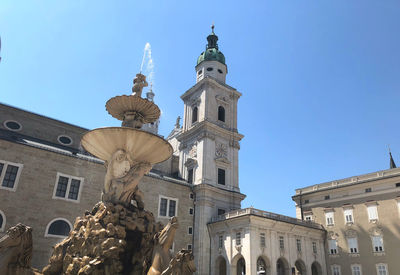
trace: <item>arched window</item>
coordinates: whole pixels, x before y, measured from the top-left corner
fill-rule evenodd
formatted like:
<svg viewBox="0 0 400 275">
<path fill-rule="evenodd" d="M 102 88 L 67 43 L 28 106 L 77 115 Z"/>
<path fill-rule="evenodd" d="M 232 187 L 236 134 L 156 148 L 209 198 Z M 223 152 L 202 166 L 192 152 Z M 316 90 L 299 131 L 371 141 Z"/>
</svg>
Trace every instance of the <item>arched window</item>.
<svg viewBox="0 0 400 275">
<path fill-rule="evenodd" d="M 3 212 L 0 210 L 0 232 L 3 232 L 5 227 L 6 222 L 6 218 Z"/>
<path fill-rule="evenodd" d="M 218 108 L 218 120 L 224 122 L 225 122 L 225 111 L 224 107 L 220 106 Z"/>
<path fill-rule="evenodd" d="M 192 111 L 192 123 L 197 122 L 198 118 L 198 108 L 196 107 L 194 107 Z"/>
<path fill-rule="evenodd" d="M 67 220 L 62 218 L 57 218 L 52 221 L 47 225 L 46 234 L 45 236 L 49 236 L 62 237 L 68 236 L 69 233 L 72 227 L 71 223 Z"/>
</svg>

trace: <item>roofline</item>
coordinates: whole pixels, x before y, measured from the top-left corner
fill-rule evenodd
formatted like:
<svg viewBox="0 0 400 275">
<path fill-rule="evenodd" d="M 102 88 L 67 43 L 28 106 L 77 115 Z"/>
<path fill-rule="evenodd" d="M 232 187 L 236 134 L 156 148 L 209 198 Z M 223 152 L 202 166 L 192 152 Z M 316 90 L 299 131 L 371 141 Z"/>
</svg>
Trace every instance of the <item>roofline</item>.
<svg viewBox="0 0 400 275">
<path fill-rule="evenodd" d="M 70 123 L 60 120 L 56 119 L 40 114 L 30 111 L 24 109 L 0 102 L 0 105 L 3 105 L 8 107 L 11 108 L 31 114 L 44 118 L 54 121 L 69 125 L 74 127 L 79 128 L 86 131 L 89 131 L 89 129 L 83 127 Z"/>
</svg>

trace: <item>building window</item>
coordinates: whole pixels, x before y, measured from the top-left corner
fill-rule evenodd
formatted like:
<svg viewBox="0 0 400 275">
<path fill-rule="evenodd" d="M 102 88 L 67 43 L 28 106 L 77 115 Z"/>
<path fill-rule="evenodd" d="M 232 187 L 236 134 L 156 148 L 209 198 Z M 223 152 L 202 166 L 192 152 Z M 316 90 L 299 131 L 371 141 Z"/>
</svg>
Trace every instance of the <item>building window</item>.
<svg viewBox="0 0 400 275">
<path fill-rule="evenodd" d="M 193 227 L 189 226 L 191 227 L 188 227 L 188 234 L 191 235 L 193 234 Z"/>
<path fill-rule="evenodd" d="M 300 239 L 296 239 L 296 243 L 297 251 L 300 252 L 301 252 L 301 240 Z"/>
<path fill-rule="evenodd" d="M 225 214 L 227 212 L 223 209 L 218 208 L 218 213 L 217 211 L 218 216 L 221 215 Z"/>
<path fill-rule="evenodd" d="M 312 250 L 314 254 L 317 254 L 317 243 L 316 242 L 312 242 Z"/>
<path fill-rule="evenodd" d="M 348 224 L 352 224 L 354 222 L 353 215 L 353 209 L 344 209 L 344 213 L 345 223 Z"/>
<path fill-rule="evenodd" d="M 308 204 L 309 203 L 309 199 L 305 199 L 307 200 L 304 200 L 304 204 Z"/>
<path fill-rule="evenodd" d="M 189 215 L 193 215 L 194 211 L 194 209 L 193 208 L 189 208 Z"/>
<path fill-rule="evenodd" d="M 332 275 L 341 275 L 341 269 L 339 265 L 333 265 L 332 267 L 331 265 Z"/>
<path fill-rule="evenodd" d="M 59 173 L 57 173 L 56 183 L 55 188 L 53 194 L 53 199 L 63 199 L 78 202 L 80 198 L 80 194 L 81 186 L 83 182 L 83 178 L 71 176 Z"/>
<path fill-rule="evenodd" d="M 305 218 L 306 221 L 312 221 L 312 213 L 308 213 L 310 214 L 305 214 L 304 218 Z"/>
<path fill-rule="evenodd" d="M 196 107 L 195 106 L 192 110 L 192 123 L 193 123 L 197 122 L 198 118 L 198 108 Z"/>
<path fill-rule="evenodd" d="M 388 275 L 387 266 L 386 264 L 381 264 L 383 263 L 379 264 L 376 265 L 377 269 L 377 275 Z"/>
<path fill-rule="evenodd" d="M 372 188 L 366 188 L 365 191 L 367 193 L 372 192 Z"/>
<path fill-rule="evenodd" d="M 209 67 L 208 66 L 207 71 L 213 71 L 213 68 L 211 67 Z"/>
<path fill-rule="evenodd" d="M 241 245 L 241 232 L 237 232 L 236 235 L 236 244 L 237 246 Z"/>
<path fill-rule="evenodd" d="M 348 238 L 347 241 L 349 249 L 349 252 L 352 253 L 358 253 L 358 245 L 357 238 Z"/>
<path fill-rule="evenodd" d="M 372 236 L 372 240 L 373 250 L 375 252 L 382 252 L 384 251 L 383 240 L 382 236 Z"/>
<path fill-rule="evenodd" d="M 191 169 L 188 170 L 188 183 L 193 184 L 193 176 L 194 172 L 192 167 Z"/>
<path fill-rule="evenodd" d="M 221 74 L 224 72 L 220 69 L 218 69 L 218 72 Z"/>
<path fill-rule="evenodd" d="M 192 193 L 189 194 L 190 199 L 194 199 L 194 194 Z"/>
<path fill-rule="evenodd" d="M 283 236 L 279 236 L 279 246 L 282 251 L 284 248 L 284 237 Z"/>
<path fill-rule="evenodd" d="M 58 218 L 53 220 L 47 225 L 45 237 L 60 237 L 64 238 L 64 237 L 68 236 L 69 233 L 72 227 L 71 223 L 67 220 L 63 218 Z"/>
<path fill-rule="evenodd" d="M 329 254 L 333 255 L 338 254 L 337 243 L 338 242 L 334 239 L 330 239 L 332 240 L 328 240 Z"/>
<path fill-rule="evenodd" d="M 159 217 L 170 217 L 177 216 L 177 209 L 178 199 L 165 197 L 160 196 L 159 203 Z"/>
<path fill-rule="evenodd" d="M 396 183 L 395 185 L 396 187 L 400 187 L 400 183 Z"/>
<path fill-rule="evenodd" d="M 5 189 L 12 191 L 16 190 L 17 185 L 23 165 L 21 164 L 14 163 L 5 161 L 0 161 L 0 180 L 1 184 L 0 188 Z"/>
<path fill-rule="evenodd" d="M 19 122 L 11 120 L 8 120 L 3 123 L 3 124 L 6 129 L 13 131 L 20 131 L 22 128 L 21 124 Z"/>
<path fill-rule="evenodd" d="M 371 221 L 375 221 L 378 220 L 378 216 L 377 205 L 368 205 L 367 208 L 369 220 L 371 223 Z"/>
<path fill-rule="evenodd" d="M 225 122 L 225 111 L 224 107 L 220 106 L 218 108 L 218 120 L 224 122 Z"/>
<path fill-rule="evenodd" d="M 260 247 L 264 248 L 265 246 L 266 248 L 266 244 L 265 233 L 260 233 Z"/>
<path fill-rule="evenodd" d="M 361 266 L 359 265 L 351 265 L 351 267 L 352 275 L 362 275 L 361 270 Z"/>
<path fill-rule="evenodd" d="M 218 247 L 221 248 L 223 247 L 223 237 L 221 234 L 218 239 Z"/>
<path fill-rule="evenodd" d="M 331 226 L 334 225 L 334 213 L 332 210 L 331 212 L 327 212 L 325 213 L 326 223 L 327 226 Z"/>
<path fill-rule="evenodd" d="M 324 198 L 325 200 L 329 200 L 330 199 L 330 195 L 326 195 Z"/>
<path fill-rule="evenodd" d="M 192 250 L 192 244 L 188 244 L 187 246 L 187 250 Z"/>
<path fill-rule="evenodd" d="M 218 184 L 225 185 L 225 170 L 220 168 L 218 168 Z"/>
<path fill-rule="evenodd" d="M 6 222 L 6 218 L 3 212 L 0 209 L 0 232 L 3 232 L 5 228 Z"/>
<path fill-rule="evenodd" d="M 198 72 L 198 76 L 202 75 L 203 71 L 204 70 L 199 70 Z"/>
<path fill-rule="evenodd" d="M 57 139 L 59 143 L 61 143 L 63 145 L 71 145 L 73 141 L 71 140 L 73 139 L 68 136 L 64 135 L 60 135 Z"/>
</svg>

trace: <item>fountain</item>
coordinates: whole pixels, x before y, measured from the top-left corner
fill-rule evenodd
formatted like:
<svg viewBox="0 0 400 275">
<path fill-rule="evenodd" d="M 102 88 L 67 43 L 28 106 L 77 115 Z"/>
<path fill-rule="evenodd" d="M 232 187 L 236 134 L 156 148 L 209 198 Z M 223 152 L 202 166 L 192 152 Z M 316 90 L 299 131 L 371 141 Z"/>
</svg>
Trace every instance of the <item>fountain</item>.
<svg viewBox="0 0 400 275">
<path fill-rule="evenodd" d="M 170 254 L 169 249 L 174 239 L 175 232 L 178 227 L 178 220 L 173 216 L 165 227 L 160 223 L 156 222 L 152 213 L 144 209 L 143 195 L 138 188 L 139 182 L 145 174 L 149 172 L 154 164 L 167 160 L 172 154 L 172 148 L 170 144 L 159 136 L 140 130 L 143 124 L 156 121 L 160 115 L 160 111 L 156 104 L 141 97 L 142 89 L 147 86 L 146 77 L 139 72 L 133 82 L 132 95 L 124 95 L 111 98 L 106 104 L 106 108 L 109 114 L 122 121 L 122 127 L 108 127 L 95 129 L 86 133 L 81 140 L 82 146 L 90 153 L 105 162 L 106 174 L 100 202 L 95 205 L 91 211 L 86 211 L 84 216 L 76 218 L 73 228 L 68 237 L 56 245 L 48 264 L 40 274 L 35 270 L 30 273 L 27 266 L 22 267 L 30 274 L 57 275 L 61 274 L 98 275 L 124 274 L 135 275 L 157 275 L 180 274 L 190 275 L 196 270 L 192 253 L 187 250 L 181 250 L 174 258 Z M 0 268 L 7 268 L 12 261 L 0 262 Z M 28 242 L 28 249 L 32 250 L 32 245 Z M 5 247 L 5 253 L 11 249 Z"/>
</svg>

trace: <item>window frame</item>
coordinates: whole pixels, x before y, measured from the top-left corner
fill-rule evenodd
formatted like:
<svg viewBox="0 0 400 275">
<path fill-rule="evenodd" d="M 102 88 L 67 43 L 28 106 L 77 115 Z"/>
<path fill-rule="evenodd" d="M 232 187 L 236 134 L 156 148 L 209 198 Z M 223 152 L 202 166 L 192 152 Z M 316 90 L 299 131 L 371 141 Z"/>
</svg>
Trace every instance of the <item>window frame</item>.
<svg viewBox="0 0 400 275">
<path fill-rule="evenodd" d="M 0 210 L 0 214 L 2 217 L 3 221 L 0 227 L 0 232 L 4 232 L 5 227 L 6 223 L 6 216 L 2 210 Z"/>
<path fill-rule="evenodd" d="M 80 203 L 80 200 L 84 182 L 84 178 L 70 175 L 58 172 L 57 173 L 54 189 L 53 192 L 52 199 L 61 200 L 77 203 Z M 61 177 L 69 178 L 68 179 L 67 188 L 66 190 L 65 197 L 56 196 L 59 179 Z M 81 181 L 80 182 L 77 200 L 68 198 L 70 190 L 71 184 L 71 183 L 73 179 Z"/>
<path fill-rule="evenodd" d="M 179 200 L 178 198 L 174 198 L 161 195 L 159 195 L 158 210 L 158 218 L 170 218 L 174 216 L 169 216 L 169 213 L 170 201 L 173 200 L 176 202 L 175 209 L 175 217 L 178 217 L 178 208 Z M 166 216 L 161 216 L 160 213 L 160 206 L 161 200 L 162 198 L 167 199 L 167 205 Z"/>
<path fill-rule="evenodd" d="M 313 254 L 318 254 L 317 243 L 316 241 L 312 241 L 312 250 Z"/>
<path fill-rule="evenodd" d="M 362 268 L 360 264 L 351 264 L 350 268 L 351 270 L 351 274 L 354 275 L 362 275 Z M 355 270 L 353 269 L 355 268 L 358 267 L 359 269 L 360 270 L 356 271 L 358 273 L 354 273 Z"/>
<path fill-rule="evenodd" d="M 385 268 L 385 273 L 387 273 L 383 275 L 389 275 L 388 266 L 386 263 L 379 263 L 375 265 L 377 266 L 376 267 L 377 275 L 380 275 L 379 271 L 379 267 L 382 266 L 386 267 Z"/>
<path fill-rule="evenodd" d="M 358 240 L 357 237 L 350 237 L 346 238 L 346 239 L 348 247 L 348 252 L 351 254 L 359 254 Z M 355 246 L 351 246 L 351 244 L 355 244 Z"/>
<path fill-rule="evenodd" d="M 226 121 L 226 111 L 224 106 L 220 105 L 219 104 L 217 111 L 217 119 L 220 123 L 221 122 L 225 123 Z M 221 118 L 220 116 L 221 114 Z"/>
<path fill-rule="evenodd" d="M 343 210 L 344 220 L 345 224 L 354 224 L 354 213 L 353 208 L 344 208 Z M 348 216 L 351 217 L 351 221 L 348 221 L 347 218 Z"/>
<path fill-rule="evenodd" d="M 239 231 L 235 233 L 235 244 L 236 246 L 240 246 L 242 245 L 241 238 L 242 238 L 241 233 L 240 231 Z"/>
<path fill-rule="evenodd" d="M 226 169 L 219 167 L 217 167 L 217 184 L 220 185 L 224 186 L 228 185 L 225 183 L 227 182 L 226 179 Z M 220 183 L 219 181 L 220 177 L 220 171 L 219 173 L 220 169 L 222 171 L 224 171 L 224 180 L 223 178 L 224 183 Z"/>
<path fill-rule="evenodd" d="M 197 106 L 193 106 L 192 108 L 191 117 L 191 125 L 194 125 L 197 121 L 198 123 L 199 118 L 198 115 L 199 117 L 198 112 L 198 108 Z"/>
<path fill-rule="evenodd" d="M 370 237 L 372 238 L 371 239 L 372 245 L 373 253 L 381 253 L 385 252 L 384 246 L 383 237 L 382 235 L 374 235 Z M 376 238 L 380 238 L 380 240 L 381 246 L 379 246 L 375 246 L 375 243 L 374 239 Z M 376 247 L 378 247 L 378 251 L 376 251 Z M 379 250 L 379 247 L 381 247 L 382 250 Z"/>
<path fill-rule="evenodd" d="M 189 209 L 189 215 L 193 216 L 194 214 L 194 209 L 195 208 L 191 207 Z"/>
<path fill-rule="evenodd" d="M 331 255 L 337 255 L 338 253 L 338 249 L 337 240 L 335 239 L 329 239 L 328 242 L 328 254 Z M 334 243 L 334 247 L 331 247 L 331 243 Z M 334 252 L 334 253 L 331 252 L 335 251 Z"/>
<path fill-rule="evenodd" d="M 284 250 L 285 248 L 284 236 L 279 236 L 278 239 L 279 248 L 280 250 Z"/>
<path fill-rule="evenodd" d="M 336 264 L 332 265 L 331 266 L 331 271 L 332 275 L 341 275 L 341 266 Z M 336 273 L 334 269 L 337 268 L 338 273 Z"/>
<path fill-rule="evenodd" d="M 260 232 L 260 246 L 261 248 L 265 248 L 266 246 L 266 234 L 264 232 Z"/>
<path fill-rule="evenodd" d="M 302 251 L 301 239 L 300 238 L 296 238 L 296 248 L 297 252 L 301 253 Z"/>
<path fill-rule="evenodd" d="M 14 192 L 18 189 L 17 188 L 22 170 L 24 165 L 20 163 L 16 163 L 8 161 L 2 160 L 0 160 L 0 164 L 1 162 L 3 165 L 3 169 L 0 175 L 0 189 L 6 190 Z M 19 168 L 18 169 L 14 183 L 13 187 L 12 188 L 3 186 L 3 181 L 9 164 L 10 165 L 14 166 Z"/>
<path fill-rule="evenodd" d="M 335 225 L 334 212 L 335 211 L 326 211 L 325 214 L 325 220 L 326 226 L 333 226 Z M 331 218 L 332 222 L 333 223 L 329 223 L 329 218 Z"/>
<path fill-rule="evenodd" d="M 192 226 L 188 226 L 188 232 L 187 230 L 188 234 L 189 235 L 193 235 L 193 227 Z"/>
<path fill-rule="evenodd" d="M 73 230 L 73 226 L 70 221 L 66 219 L 61 217 L 56 217 L 58 218 L 55 218 L 48 223 L 45 230 L 45 234 L 44 237 L 50 237 L 61 238 L 63 239 L 67 237 L 69 235 L 65 236 L 63 235 L 59 235 L 49 234 L 48 232 L 51 225 L 53 223 L 56 221 L 61 220 L 66 222 L 70 227 L 70 231 Z"/>
<path fill-rule="evenodd" d="M 218 248 L 222 249 L 224 245 L 223 246 L 224 242 L 223 235 L 219 235 L 218 238 Z"/>
<path fill-rule="evenodd" d="M 368 218 L 369 222 L 375 222 L 379 220 L 378 207 L 378 206 L 375 202 L 374 204 L 370 204 L 366 205 L 367 209 Z M 374 208 L 375 209 L 374 213 L 376 214 L 376 218 L 370 216 L 372 216 L 372 212 L 369 212 L 371 211 L 369 210 Z"/>
</svg>

